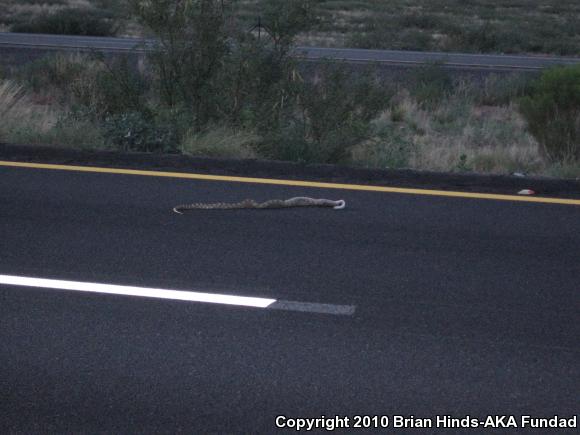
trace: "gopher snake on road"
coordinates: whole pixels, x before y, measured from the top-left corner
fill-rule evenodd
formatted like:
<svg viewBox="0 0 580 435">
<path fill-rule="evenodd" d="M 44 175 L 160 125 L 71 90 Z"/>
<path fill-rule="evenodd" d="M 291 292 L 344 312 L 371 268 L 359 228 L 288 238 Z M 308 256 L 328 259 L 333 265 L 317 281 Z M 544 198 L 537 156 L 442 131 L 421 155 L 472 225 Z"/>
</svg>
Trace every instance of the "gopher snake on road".
<svg viewBox="0 0 580 435">
<path fill-rule="evenodd" d="M 176 206 L 173 211 L 179 214 L 184 214 L 181 212 L 185 210 L 202 209 L 208 210 L 213 209 L 229 210 L 234 209 L 271 209 L 280 208 L 303 207 L 332 207 L 335 209 L 344 209 L 346 205 L 345 200 L 340 200 L 336 201 L 324 199 L 316 199 L 305 197 L 296 197 L 286 200 L 271 200 L 261 203 L 249 199 L 236 203 L 197 203 L 181 205 Z"/>
</svg>

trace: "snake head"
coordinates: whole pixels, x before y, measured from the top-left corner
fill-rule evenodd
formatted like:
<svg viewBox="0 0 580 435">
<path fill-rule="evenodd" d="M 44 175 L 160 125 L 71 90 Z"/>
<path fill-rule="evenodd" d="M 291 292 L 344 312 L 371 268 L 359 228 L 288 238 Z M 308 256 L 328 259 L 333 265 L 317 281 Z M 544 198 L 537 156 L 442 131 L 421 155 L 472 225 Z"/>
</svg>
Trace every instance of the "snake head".
<svg viewBox="0 0 580 435">
<path fill-rule="evenodd" d="M 337 202 L 337 205 L 333 207 L 333 209 L 338 210 L 340 209 L 344 209 L 346 206 L 346 202 L 343 200 L 339 200 L 335 202 Z"/>
</svg>

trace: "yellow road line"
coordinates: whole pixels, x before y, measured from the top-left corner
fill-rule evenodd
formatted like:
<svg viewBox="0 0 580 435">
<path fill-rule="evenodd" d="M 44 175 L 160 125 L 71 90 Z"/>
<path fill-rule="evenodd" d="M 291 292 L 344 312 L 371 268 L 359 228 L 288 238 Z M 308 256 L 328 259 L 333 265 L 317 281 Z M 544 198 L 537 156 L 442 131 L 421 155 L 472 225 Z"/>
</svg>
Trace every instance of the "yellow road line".
<svg viewBox="0 0 580 435">
<path fill-rule="evenodd" d="M 317 188 L 350 190 L 393 193 L 464 198 L 510 201 L 570 205 L 580 205 L 580 199 L 570 199 L 494 194 L 434 190 L 390 187 L 380 186 L 301 181 L 243 177 L 210 175 L 190 173 L 168 172 L 124 169 L 78 166 L 0 161 L 0 166 L 85 172 L 133 175 L 201 180 L 260 184 L 294 186 Z"/>
</svg>

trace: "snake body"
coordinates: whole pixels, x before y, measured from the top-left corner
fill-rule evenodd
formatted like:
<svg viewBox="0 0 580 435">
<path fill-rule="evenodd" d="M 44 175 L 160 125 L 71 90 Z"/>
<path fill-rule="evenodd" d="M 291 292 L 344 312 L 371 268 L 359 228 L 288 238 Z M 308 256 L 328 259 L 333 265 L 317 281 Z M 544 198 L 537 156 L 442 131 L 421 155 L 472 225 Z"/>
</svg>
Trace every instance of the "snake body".
<svg viewBox="0 0 580 435">
<path fill-rule="evenodd" d="M 255 201 L 250 199 L 235 203 L 196 203 L 180 205 L 176 206 L 173 211 L 182 215 L 184 210 L 196 210 L 194 209 L 210 210 L 217 209 L 222 210 L 245 209 L 272 209 L 298 207 L 332 207 L 335 209 L 344 209 L 346 205 L 344 200 L 335 201 L 326 199 L 316 199 L 305 197 L 297 197 L 286 200 L 271 200 L 261 203 Z"/>
</svg>

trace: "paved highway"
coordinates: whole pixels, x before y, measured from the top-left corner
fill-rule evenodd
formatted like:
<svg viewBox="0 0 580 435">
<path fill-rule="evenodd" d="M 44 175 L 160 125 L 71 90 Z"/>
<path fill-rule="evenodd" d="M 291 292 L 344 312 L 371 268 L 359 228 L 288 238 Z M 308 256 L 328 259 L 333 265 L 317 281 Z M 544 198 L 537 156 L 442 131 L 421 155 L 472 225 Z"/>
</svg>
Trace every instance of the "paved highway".
<svg viewBox="0 0 580 435">
<path fill-rule="evenodd" d="M 491 55 L 451 53 L 350 49 L 343 49 L 308 47 L 298 47 L 296 56 L 304 60 L 315 61 L 325 58 L 336 60 L 343 60 L 354 63 L 364 63 L 377 62 L 383 65 L 401 66 L 406 67 L 438 62 L 450 68 L 465 70 L 500 71 L 536 71 L 540 69 L 557 65 L 571 65 L 580 63 L 580 58 L 571 58 L 540 56 Z M 137 39 L 124 38 L 86 37 L 55 35 L 24 34 L 14 33 L 0 33 L 0 48 L 22 48 L 70 50 L 94 50 L 110 52 L 129 52 L 133 50 L 139 51 L 151 44 L 151 40 L 146 41 Z"/>
<path fill-rule="evenodd" d="M 53 170 L 12 166 L 0 165 L 0 427 L 3 433 L 276 433 L 275 416 L 299 417 L 381 415 L 391 416 L 391 429 L 369 433 L 405 433 L 392 427 L 393 414 L 426 418 L 502 415 L 573 418 L 580 408 L 579 287 L 580 205 L 538 203 L 265 184 L 114 173 Z M 347 200 L 346 210 L 316 209 L 194 212 L 181 216 L 170 211 L 177 203 L 283 198 L 302 195 Z M 256 298 L 254 306 L 240 306 L 238 298 L 217 303 L 195 302 L 201 293 Z M 193 300 L 173 300 L 165 290 L 177 290 Z M 127 294 L 155 288 L 155 298 Z"/>
</svg>

